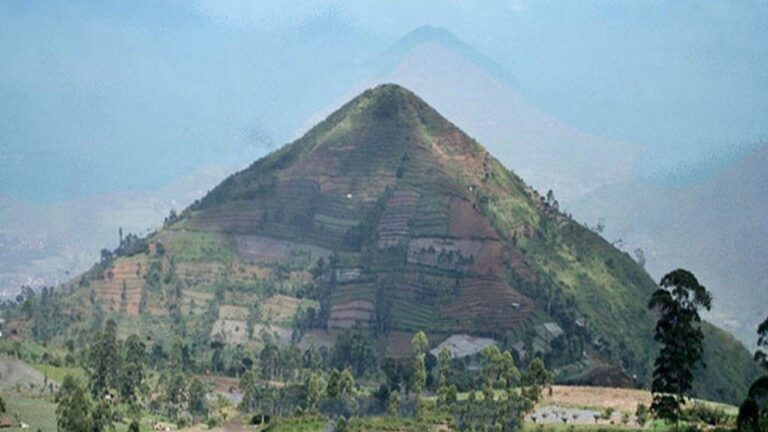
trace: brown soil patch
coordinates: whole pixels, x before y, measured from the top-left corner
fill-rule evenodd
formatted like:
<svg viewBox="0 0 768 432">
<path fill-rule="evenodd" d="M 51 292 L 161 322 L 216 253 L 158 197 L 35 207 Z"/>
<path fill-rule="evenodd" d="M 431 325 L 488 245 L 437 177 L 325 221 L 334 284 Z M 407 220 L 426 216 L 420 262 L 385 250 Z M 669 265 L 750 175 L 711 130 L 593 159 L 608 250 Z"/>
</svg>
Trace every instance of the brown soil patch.
<svg viewBox="0 0 768 432">
<path fill-rule="evenodd" d="M 496 232 L 485 217 L 483 217 L 477 209 L 473 207 L 472 203 L 466 200 L 455 198 L 451 198 L 450 203 L 449 232 L 453 235 L 459 237 L 486 238 L 497 238 Z"/>
<path fill-rule="evenodd" d="M 391 331 L 387 337 L 387 344 L 385 356 L 398 359 L 411 357 L 412 353 L 412 347 L 411 343 L 414 333 L 398 331 Z"/>
<path fill-rule="evenodd" d="M 546 390 L 543 392 L 544 396 L 541 404 L 548 404 L 572 407 L 579 407 L 601 409 L 612 408 L 618 411 L 634 414 L 637 408 L 638 404 L 644 404 L 649 407 L 652 402 L 652 397 L 650 392 L 643 390 L 610 388 L 604 387 L 569 386 L 560 386 L 556 385 L 552 387 L 553 393 L 551 397 Z"/>
</svg>

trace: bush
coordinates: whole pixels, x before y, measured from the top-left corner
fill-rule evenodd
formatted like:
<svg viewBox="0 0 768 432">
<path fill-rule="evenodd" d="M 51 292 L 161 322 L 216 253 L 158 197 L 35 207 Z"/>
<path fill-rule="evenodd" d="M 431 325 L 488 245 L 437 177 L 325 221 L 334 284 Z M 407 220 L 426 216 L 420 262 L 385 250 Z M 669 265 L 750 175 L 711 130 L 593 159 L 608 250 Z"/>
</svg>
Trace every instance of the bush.
<svg viewBox="0 0 768 432">
<path fill-rule="evenodd" d="M 698 422 L 713 426 L 720 426 L 734 423 L 735 420 L 721 408 L 699 403 L 695 403 L 692 407 L 683 412 L 683 419 L 690 422 Z"/>
<path fill-rule="evenodd" d="M 638 404 L 637 409 L 635 414 L 637 422 L 640 426 L 644 426 L 646 422 L 647 424 L 649 412 L 648 407 L 644 404 Z"/>
<path fill-rule="evenodd" d="M 210 429 L 213 429 L 222 425 L 222 419 L 217 415 L 211 415 L 207 418 L 206 422 L 206 426 Z"/>
<path fill-rule="evenodd" d="M 133 420 L 130 424 L 128 428 L 128 432 L 140 432 L 140 426 L 137 420 Z"/>
</svg>

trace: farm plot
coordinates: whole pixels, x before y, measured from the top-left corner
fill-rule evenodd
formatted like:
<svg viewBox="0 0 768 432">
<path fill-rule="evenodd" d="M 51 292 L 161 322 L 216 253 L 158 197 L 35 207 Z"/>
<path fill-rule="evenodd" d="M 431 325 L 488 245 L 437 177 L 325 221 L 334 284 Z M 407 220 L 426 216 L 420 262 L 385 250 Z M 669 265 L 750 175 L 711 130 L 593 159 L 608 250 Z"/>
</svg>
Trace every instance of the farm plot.
<svg viewBox="0 0 768 432">
<path fill-rule="evenodd" d="M 286 323 L 292 321 L 295 317 L 298 310 L 302 305 L 312 305 L 314 302 L 308 300 L 304 300 L 280 294 L 277 294 L 266 300 L 262 305 L 262 320 L 269 321 L 275 323 Z"/>
<path fill-rule="evenodd" d="M 378 248 L 386 248 L 398 245 L 407 241 L 410 233 L 409 228 L 409 221 L 413 218 L 420 199 L 420 194 L 414 191 L 406 190 L 395 191 L 386 204 L 385 209 L 380 219 L 377 227 L 378 243 Z"/>
<path fill-rule="evenodd" d="M 218 318 L 220 319 L 229 320 L 244 321 L 248 319 L 249 311 L 247 307 L 231 305 L 220 305 L 218 313 Z"/>
<path fill-rule="evenodd" d="M 92 281 L 91 285 L 96 295 L 97 301 L 106 309 L 113 312 L 120 311 L 132 315 L 137 315 L 139 311 L 139 306 L 141 299 L 141 294 L 144 283 L 144 279 L 148 266 L 148 260 L 145 254 L 117 259 L 103 274 L 103 279 Z"/>
<path fill-rule="evenodd" d="M 360 322 L 366 324 L 372 321 L 374 313 L 374 306 L 373 302 L 364 300 L 354 300 L 346 302 L 333 304 L 328 322 L 329 328 L 338 328 L 342 329 L 351 328 L 355 323 Z"/>
<path fill-rule="evenodd" d="M 463 280 L 458 295 L 447 305 L 441 308 L 439 316 L 445 317 L 440 321 L 445 331 L 467 329 L 467 323 L 473 332 L 482 333 L 492 329 L 496 331 L 511 329 L 523 322 L 528 315 L 533 311 L 533 301 L 515 291 L 502 279 L 495 277 L 474 277 Z"/>
<path fill-rule="evenodd" d="M 266 205 L 262 199 L 255 199 L 246 201 L 232 201 L 218 207 L 207 209 L 205 211 L 193 213 L 186 226 L 189 230 L 211 232 L 244 233 L 255 232 L 261 229 L 264 219 L 264 209 Z"/>
<path fill-rule="evenodd" d="M 258 323 L 253 325 L 253 337 L 256 339 L 261 339 L 263 342 L 265 339 L 270 340 L 274 343 L 283 346 L 289 345 L 292 341 L 292 336 L 293 332 L 290 328 L 272 325 L 267 325 Z"/>
<path fill-rule="evenodd" d="M 239 235 L 235 237 L 236 247 L 238 254 L 247 261 L 263 261 L 272 262 L 290 259 L 294 254 L 309 254 L 313 257 L 326 257 L 331 255 L 330 251 L 321 247 L 272 237 L 257 235 Z"/>
<path fill-rule="evenodd" d="M 466 271 L 475 262 L 475 257 L 479 251 L 482 242 L 469 240 L 456 240 L 436 238 L 418 238 L 413 240 L 409 243 L 407 261 L 410 264 L 414 264 L 437 268 L 450 271 Z"/>
<path fill-rule="evenodd" d="M 214 322 L 210 335 L 212 338 L 219 337 L 228 343 L 237 343 L 242 344 L 248 341 L 248 330 L 246 321 L 242 320 L 237 320 L 219 319 Z"/>
</svg>

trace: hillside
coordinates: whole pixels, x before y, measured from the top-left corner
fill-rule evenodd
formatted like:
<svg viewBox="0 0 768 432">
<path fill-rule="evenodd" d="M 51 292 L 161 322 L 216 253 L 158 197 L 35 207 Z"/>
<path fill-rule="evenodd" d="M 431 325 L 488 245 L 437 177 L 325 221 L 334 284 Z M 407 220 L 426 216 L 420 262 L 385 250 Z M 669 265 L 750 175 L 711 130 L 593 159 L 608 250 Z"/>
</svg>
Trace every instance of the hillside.
<svg viewBox="0 0 768 432">
<path fill-rule="evenodd" d="M 715 176 L 699 183 L 682 187 L 654 186 L 632 181 L 605 187 L 567 205 L 576 216 L 594 226 L 602 217 L 606 225 L 605 234 L 608 239 L 622 239 L 627 250 L 644 249 L 649 273 L 655 277 L 660 277 L 671 262 L 694 271 L 714 294 L 715 302 L 710 319 L 733 333 L 751 347 L 756 341 L 755 328 L 765 318 L 768 301 L 768 273 L 763 258 L 768 254 L 764 240 L 768 234 L 768 224 L 765 215 L 768 210 L 768 179 L 765 168 L 768 164 L 768 145 L 763 145 L 747 157 Z"/>
<path fill-rule="evenodd" d="M 359 95 L 294 142 L 234 174 L 148 239 L 127 244 L 117 258 L 109 257 L 71 284 L 67 312 L 88 326 L 88 317 L 108 315 L 118 319 L 121 333 L 138 332 L 148 339 L 167 340 L 173 333 L 193 336 L 201 345 L 216 341 L 243 346 L 260 346 L 268 339 L 283 344 L 328 345 L 358 323 L 375 335 L 377 351 L 386 356 L 403 356 L 413 333 L 425 329 L 434 345 L 453 335 L 487 336 L 514 350 L 520 363 L 529 360 L 534 352 L 543 353 L 561 381 L 605 385 L 648 385 L 656 348 L 652 340 L 653 317 L 646 307 L 655 282 L 628 256 L 566 216 L 449 121 L 408 90 L 396 85 L 383 85 Z M 737 402 L 755 373 L 747 351 L 724 332 L 708 327 L 707 373 L 701 374 L 697 397 Z"/>
</svg>

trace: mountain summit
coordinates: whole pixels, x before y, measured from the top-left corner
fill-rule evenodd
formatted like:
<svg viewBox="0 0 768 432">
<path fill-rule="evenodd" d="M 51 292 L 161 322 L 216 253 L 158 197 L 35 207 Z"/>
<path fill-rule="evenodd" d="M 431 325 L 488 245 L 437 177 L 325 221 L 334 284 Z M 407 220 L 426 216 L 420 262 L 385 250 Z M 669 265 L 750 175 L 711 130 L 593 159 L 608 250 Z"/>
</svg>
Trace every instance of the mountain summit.
<svg viewBox="0 0 768 432">
<path fill-rule="evenodd" d="M 259 346 L 266 336 L 286 343 L 329 344 L 346 329 L 357 325 L 368 330 L 382 356 L 405 355 L 412 334 L 424 329 L 433 341 L 484 336 L 513 349 L 522 364 L 541 353 L 562 381 L 615 385 L 648 385 L 656 346 L 652 339 L 654 320 L 646 305 L 656 285 L 631 258 L 559 211 L 554 196 L 542 197 L 473 140 L 410 91 L 397 85 L 381 85 L 357 96 L 296 141 L 237 172 L 180 215 L 171 215 L 163 229 L 146 239 L 147 248 L 135 247 L 115 259 L 107 258 L 73 286 L 73 310 L 84 316 L 101 309 L 138 327 L 139 331 L 162 338 L 164 328 L 174 328 L 228 343 Z M 706 324 L 706 358 L 711 372 L 699 380 L 698 396 L 737 401 L 755 373 L 747 350 L 723 332 Z"/>
</svg>

